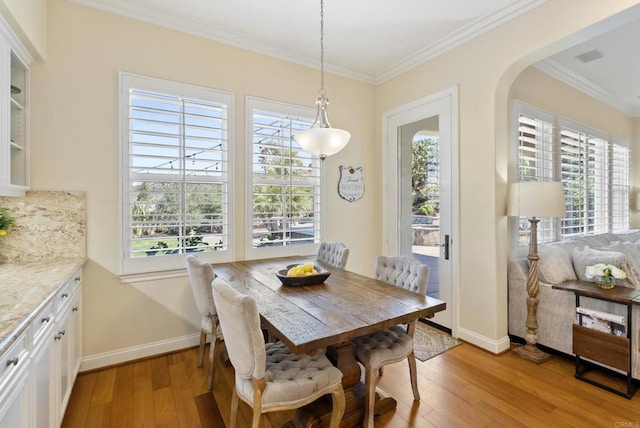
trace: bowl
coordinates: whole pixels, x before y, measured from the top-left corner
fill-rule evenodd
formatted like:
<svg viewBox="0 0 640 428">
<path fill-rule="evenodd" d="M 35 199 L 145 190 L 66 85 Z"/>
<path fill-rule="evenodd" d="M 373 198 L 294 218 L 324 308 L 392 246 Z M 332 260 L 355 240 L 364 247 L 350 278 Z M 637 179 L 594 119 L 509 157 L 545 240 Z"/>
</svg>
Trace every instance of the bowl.
<svg viewBox="0 0 640 428">
<path fill-rule="evenodd" d="M 320 267 L 314 264 L 314 268 L 318 273 L 316 274 L 298 277 L 291 277 L 286 275 L 289 269 L 298 265 L 293 263 L 293 265 L 289 265 L 284 269 L 282 269 L 276 272 L 276 276 L 279 278 L 283 285 L 290 286 L 301 286 L 310 285 L 321 284 L 329 277 L 331 273 Z"/>
</svg>

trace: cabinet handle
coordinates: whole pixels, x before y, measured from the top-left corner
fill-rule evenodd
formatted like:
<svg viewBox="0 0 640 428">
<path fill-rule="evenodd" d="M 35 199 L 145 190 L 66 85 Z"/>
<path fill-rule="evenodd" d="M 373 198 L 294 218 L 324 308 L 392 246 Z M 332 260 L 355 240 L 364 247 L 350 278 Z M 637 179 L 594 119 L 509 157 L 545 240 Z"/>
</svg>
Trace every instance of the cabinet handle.
<svg viewBox="0 0 640 428">
<path fill-rule="evenodd" d="M 57 333 L 61 336 L 65 335 L 66 331 L 64 330 L 62 330 Z"/>
<path fill-rule="evenodd" d="M 67 293 L 65 293 L 61 295 L 61 298 L 68 298 L 69 294 Z"/>
<path fill-rule="evenodd" d="M 45 323 L 46 322 L 48 323 L 50 321 L 50 317 L 44 317 L 41 319 L 41 323 Z"/>
<path fill-rule="evenodd" d="M 61 337 L 61 334 L 58 334 L 54 336 L 54 340 L 56 340 L 56 341 L 61 339 L 62 335 Z"/>
<path fill-rule="evenodd" d="M 7 360 L 6 365 L 7 367 L 13 364 L 14 366 L 18 366 L 17 365 L 19 361 L 19 359 L 17 356 L 9 360 Z"/>
<path fill-rule="evenodd" d="M 77 276 L 76 278 L 75 276 L 75 281 L 78 282 L 81 280 L 81 277 Z"/>
<path fill-rule="evenodd" d="M 79 308 L 77 307 L 79 306 L 74 306 L 72 309 L 73 312 L 77 312 Z"/>
</svg>

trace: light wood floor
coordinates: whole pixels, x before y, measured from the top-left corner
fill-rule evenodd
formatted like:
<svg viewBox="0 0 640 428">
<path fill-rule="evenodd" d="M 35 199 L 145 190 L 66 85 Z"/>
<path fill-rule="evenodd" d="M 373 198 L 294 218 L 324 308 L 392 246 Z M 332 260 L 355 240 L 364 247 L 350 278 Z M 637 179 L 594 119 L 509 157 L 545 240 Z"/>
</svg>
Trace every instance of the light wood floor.
<svg viewBox="0 0 640 428">
<path fill-rule="evenodd" d="M 573 360 L 556 356 L 539 366 L 523 360 L 511 352 L 496 356 L 468 344 L 463 344 L 423 363 L 418 361 L 418 370 L 421 402 L 413 402 L 406 361 L 386 367 L 378 386 L 399 400 L 398 408 L 393 412 L 376 418 L 376 427 L 400 428 L 453 427 L 640 427 L 640 394 L 629 400 L 575 379 Z M 62 427 L 221 427 L 228 422 L 233 368 L 219 364 L 213 394 L 206 392 L 206 372 L 195 364 L 197 352 L 195 348 L 125 365 L 78 375 Z M 281 427 L 292 413 L 271 414 L 261 422 L 264 428 Z M 251 409 L 241 401 L 238 427 L 243 428 L 249 425 Z"/>
</svg>

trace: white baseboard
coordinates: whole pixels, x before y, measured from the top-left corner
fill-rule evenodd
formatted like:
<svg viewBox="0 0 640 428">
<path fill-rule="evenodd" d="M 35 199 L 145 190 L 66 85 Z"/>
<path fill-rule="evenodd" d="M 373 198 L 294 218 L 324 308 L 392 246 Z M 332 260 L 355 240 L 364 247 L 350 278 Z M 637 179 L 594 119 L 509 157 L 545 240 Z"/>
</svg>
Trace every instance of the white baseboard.
<svg viewBox="0 0 640 428">
<path fill-rule="evenodd" d="M 180 337 L 167 340 L 149 343 L 142 345 L 83 357 L 80 367 L 80 372 L 87 371 L 118 364 L 143 358 L 170 352 L 199 345 L 199 333 L 196 334 Z"/>
<path fill-rule="evenodd" d="M 495 354 L 498 354 L 508 350 L 510 347 L 510 341 L 508 336 L 497 340 L 493 340 L 469 330 L 462 328 L 458 328 L 457 332 L 458 338 Z"/>
</svg>

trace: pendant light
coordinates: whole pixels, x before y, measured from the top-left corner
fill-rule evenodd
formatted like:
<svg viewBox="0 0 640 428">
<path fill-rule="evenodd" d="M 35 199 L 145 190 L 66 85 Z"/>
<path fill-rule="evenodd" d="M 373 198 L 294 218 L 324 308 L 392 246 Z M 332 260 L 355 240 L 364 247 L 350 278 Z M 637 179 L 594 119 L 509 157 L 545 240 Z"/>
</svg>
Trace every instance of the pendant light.
<svg viewBox="0 0 640 428">
<path fill-rule="evenodd" d="M 337 153 L 345 147 L 349 140 L 350 136 L 350 132 L 340 129 L 331 127 L 328 118 L 327 107 L 329 103 L 329 99 L 325 96 L 326 92 L 324 85 L 324 0 L 320 1 L 320 60 L 321 82 L 319 95 L 316 99 L 317 113 L 314 123 L 310 129 L 296 133 L 294 137 L 303 150 L 317 156 L 322 160 L 331 155 Z"/>
</svg>

